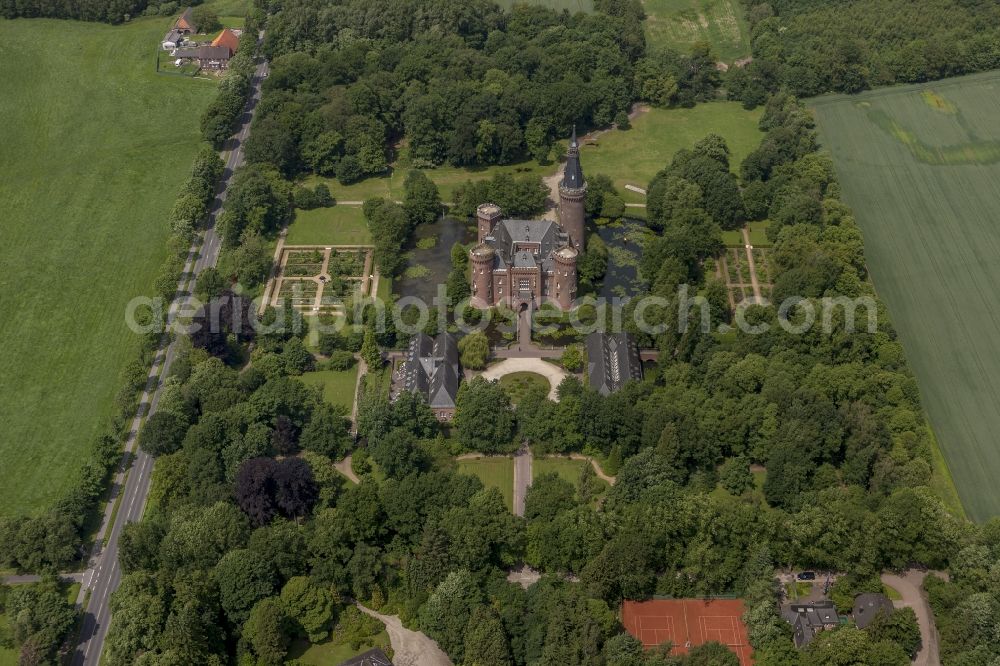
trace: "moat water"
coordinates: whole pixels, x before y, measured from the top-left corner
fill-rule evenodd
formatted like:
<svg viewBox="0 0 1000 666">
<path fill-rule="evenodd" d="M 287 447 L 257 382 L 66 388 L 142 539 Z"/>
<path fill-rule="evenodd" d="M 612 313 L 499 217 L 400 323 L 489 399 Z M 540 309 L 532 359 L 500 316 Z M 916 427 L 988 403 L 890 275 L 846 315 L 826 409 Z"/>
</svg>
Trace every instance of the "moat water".
<svg viewBox="0 0 1000 666">
<path fill-rule="evenodd" d="M 476 241 L 476 226 L 472 221 L 464 222 L 455 218 L 444 217 L 432 224 L 418 225 L 406 250 L 405 268 L 401 276 L 394 281 L 394 293 L 401 298 L 417 298 L 431 305 L 438 293 L 438 286 L 446 283 L 451 267 L 451 248 L 457 242 L 469 247 Z M 603 225 L 588 224 L 588 233 L 597 235 L 607 246 L 609 255 L 608 268 L 604 279 L 593 288 L 581 287 L 581 295 L 588 294 L 602 299 L 626 298 L 639 293 L 644 287 L 638 275 L 638 265 L 644 236 L 649 232 L 642 220 L 627 218 L 619 222 Z M 502 333 L 492 326 L 487 331 L 494 343 L 499 343 Z M 552 339 L 551 344 L 559 344 L 558 340 Z"/>
</svg>

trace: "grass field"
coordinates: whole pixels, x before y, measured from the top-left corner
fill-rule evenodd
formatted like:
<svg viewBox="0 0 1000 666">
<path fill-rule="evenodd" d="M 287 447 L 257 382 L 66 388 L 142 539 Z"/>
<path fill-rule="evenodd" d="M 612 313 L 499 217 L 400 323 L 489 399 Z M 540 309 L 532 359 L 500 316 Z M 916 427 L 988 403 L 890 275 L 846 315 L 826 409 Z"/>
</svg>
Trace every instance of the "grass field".
<svg viewBox="0 0 1000 666">
<path fill-rule="evenodd" d="M 326 183 L 331 193 L 338 202 L 361 201 L 373 197 L 388 197 L 394 200 L 402 200 L 404 193 L 403 184 L 410 168 L 405 149 L 390 174 L 384 177 L 366 179 L 347 186 L 341 185 L 337 180 L 312 176 L 304 182 L 310 186 L 320 182 Z M 534 160 L 516 164 L 477 168 L 455 167 L 444 165 L 425 171 L 430 179 L 438 186 L 442 201 L 451 203 L 456 187 L 468 181 L 488 180 L 496 173 L 508 173 L 518 176 L 526 174 L 548 175 L 554 172 L 556 164 L 540 165 Z"/>
<path fill-rule="evenodd" d="M 921 390 L 924 405 L 948 467 L 936 463 L 934 486 L 949 501 L 949 468 L 966 511 L 979 522 L 1000 513 L 1000 447 L 996 447 L 996 434 L 1000 429 L 1000 293 L 1000 240 L 995 223 L 1000 215 L 1000 159 L 990 148 L 1000 143 L 995 100 L 1000 92 L 1000 73 L 995 72 L 921 85 L 900 87 L 848 97 L 826 97 L 813 100 L 823 142 L 834 158 L 847 202 L 853 207 L 865 235 L 866 254 L 875 285 L 886 302 Z"/>
<path fill-rule="evenodd" d="M 602 134 L 594 141 L 585 143 L 581 148 L 581 161 L 585 174 L 603 173 L 611 177 L 619 191 L 625 194 L 624 185 L 631 184 L 645 189 L 655 174 L 667 165 L 676 151 L 682 148 L 690 148 L 709 133 L 717 133 L 725 139 L 731 152 L 730 163 L 732 170 L 737 171 L 742 160 L 759 144 L 762 134 L 757 127 L 762 109 L 747 111 L 739 104 L 731 102 L 712 102 L 689 109 L 652 109 L 636 117 L 628 131 L 612 131 Z M 626 196 L 626 200 L 644 201 L 643 196 L 635 199 Z"/>
<path fill-rule="evenodd" d="M 296 210 L 294 221 L 289 227 L 285 243 L 291 245 L 320 245 L 324 244 L 345 245 L 363 245 L 371 243 L 371 237 L 361 207 L 357 206 L 338 205 L 333 207 L 308 210 Z"/>
<path fill-rule="evenodd" d="M 667 47 L 682 52 L 688 52 L 693 44 L 705 40 L 711 44 L 716 56 L 723 61 L 730 62 L 750 55 L 749 30 L 745 20 L 743 8 L 739 0 L 641 0 L 647 16 L 645 26 L 647 45 L 653 48 Z"/>
<path fill-rule="evenodd" d="M 310 644 L 304 640 L 295 641 L 289 649 L 288 658 L 295 659 L 297 664 L 305 666 L 326 666 L 332 664 L 339 664 L 359 654 L 375 647 L 384 647 L 390 644 L 388 634 L 384 631 L 372 638 L 371 642 L 364 643 L 356 651 L 347 643 L 329 641 L 317 644 Z"/>
<path fill-rule="evenodd" d="M 199 115 L 216 90 L 212 82 L 155 74 L 153 53 L 165 30 L 162 16 L 119 26 L 40 19 L 0 20 L 0 61 L 4 70 L 0 110 L 0 203 L 4 212 L 0 222 L 0 377 L 0 449 L 4 483 L 0 484 L 0 514 L 36 513 L 60 495 L 84 460 L 89 443 L 111 411 L 121 368 L 133 357 L 139 340 L 126 328 L 124 314 L 128 299 L 148 292 L 166 251 L 167 215 L 190 168 L 199 138 Z"/>
<path fill-rule="evenodd" d="M 349 370 L 344 371 L 324 370 L 304 373 L 300 379 L 307 384 L 322 386 L 324 399 L 332 404 L 343 406 L 350 412 L 353 405 L 354 394 L 357 383 L 358 366 L 356 365 Z"/>
<path fill-rule="evenodd" d="M 459 473 L 476 476 L 481 480 L 486 487 L 494 487 L 500 490 L 507 508 L 512 510 L 513 504 L 513 459 L 509 457 L 489 457 L 473 459 L 461 460 L 457 461 Z"/>
<path fill-rule="evenodd" d="M 579 488 L 580 476 L 584 467 L 590 465 L 590 461 L 578 460 L 566 458 L 550 458 L 534 457 L 532 464 L 532 473 L 533 479 L 540 475 L 552 472 L 556 472 L 560 477 L 573 484 L 574 487 Z M 596 482 L 602 489 L 599 494 L 603 494 L 611 486 L 605 481 L 596 477 Z"/>
</svg>

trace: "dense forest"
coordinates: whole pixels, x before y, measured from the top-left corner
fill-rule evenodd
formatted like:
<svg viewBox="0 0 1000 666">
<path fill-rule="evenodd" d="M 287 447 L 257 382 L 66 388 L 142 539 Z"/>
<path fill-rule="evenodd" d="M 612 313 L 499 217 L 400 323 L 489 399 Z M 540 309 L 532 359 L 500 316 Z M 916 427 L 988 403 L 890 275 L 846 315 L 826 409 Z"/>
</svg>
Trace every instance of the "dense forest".
<svg viewBox="0 0 1000 666">
<path fill-rule="evenodd" d="M 246 148 L 249 161 L 268 162 L 288 177 L 305 172 L 337 177 L 343 184 L 384 172 L 400 148 L 406 150 L 411 166 L 507 164 L 533 157 L 543 163 L 553 157 L 555 138 L 568 135 L 572 125 L 603 127 L 624 119 L 633 102 L 643 98 L 662 105 L 691 104 L 714 95 L 720 79 L 707 48 L 689 54 L 663 53 L 646 56 L 642 28 L 642 11 L 638 1 L 598 3 L 598 13 L 558 13 L 538 6 L 518 5 L 509 13 L 488 2 L 356 0 L 332 4 L 316 0 L 293 0 L 272 6 L 264 49 L 273 60 L 264 99 Z"/>
<path fill-rule="evenodd" d="M 783 87 L 802 97 L 831 91 L 851 93 L 877 86 L 919 82 L 1000 67 L 1000 5 L 990 0 L 844 0 L 833 2 L 822 0 L 744 0 L 750 25 L 753 61 L 748 67 L 731 69 L 727 85 L 731 96 L 757 105 L 768 93 Z"/>
</svg>

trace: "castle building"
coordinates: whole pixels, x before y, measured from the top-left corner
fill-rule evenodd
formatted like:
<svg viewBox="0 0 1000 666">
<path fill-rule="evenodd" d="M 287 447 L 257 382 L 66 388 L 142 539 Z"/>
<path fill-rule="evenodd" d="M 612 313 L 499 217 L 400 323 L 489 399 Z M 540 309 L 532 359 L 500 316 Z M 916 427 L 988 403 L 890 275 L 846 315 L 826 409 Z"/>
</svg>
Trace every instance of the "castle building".
<svg viewBox="0 0 1000 666">
<path fill-rule="evenodd" d="M 401 390 L 418 393 L 424 396 L 433 413 L 440 421 L 450 421 L 454 415 L 459 384 L 462 376 L 456 339 L 449 332 L 443 332 L 433 338 L 421 332 L 412 338 L 396 377 L 401 383 Z"/>
<path fill-rule="evenodd" d="M 496 204 L 484 203 L 477 208 L 478 245 L 470 251 L 472 304 L 481 308 L 501 305 L 514 309 L 549 302 L 564 310 L 570 309 L 576 296 L 577 282 L 577 259 L 585 249 L 585 218 L 584 203 L 587 186 L 579 160 L 579 146 L 574 128 L 568 152 L 564 176 L 559 186 L 558 223 L 548 220 L 520 220 L 503 218 L 501 209 Z"/>
</svg>

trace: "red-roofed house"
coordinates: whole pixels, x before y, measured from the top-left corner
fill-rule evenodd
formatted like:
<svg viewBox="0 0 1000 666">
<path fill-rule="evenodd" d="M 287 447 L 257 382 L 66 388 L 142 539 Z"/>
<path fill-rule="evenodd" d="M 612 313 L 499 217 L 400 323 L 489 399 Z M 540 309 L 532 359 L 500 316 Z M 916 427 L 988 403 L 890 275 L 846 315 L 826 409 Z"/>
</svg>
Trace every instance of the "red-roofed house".
<svg viewBox="0 0 1000 666">
<path fill-rule="evenodd" d="M 211 47 L 228 47 L 232 55 L 239 49 L 239 38 L 234 31 L 228 28 L 224 28 L 215 39 L 211 42 Z"/>
</svg>

